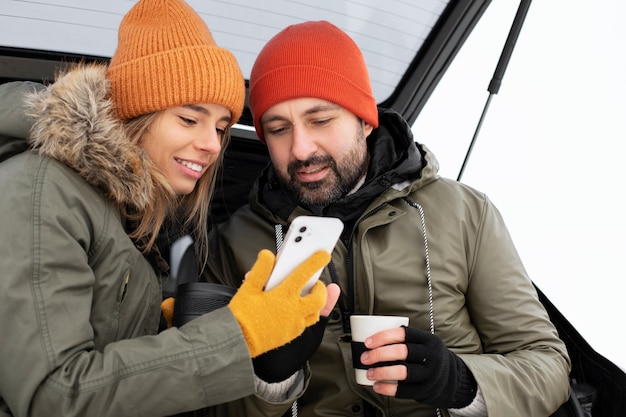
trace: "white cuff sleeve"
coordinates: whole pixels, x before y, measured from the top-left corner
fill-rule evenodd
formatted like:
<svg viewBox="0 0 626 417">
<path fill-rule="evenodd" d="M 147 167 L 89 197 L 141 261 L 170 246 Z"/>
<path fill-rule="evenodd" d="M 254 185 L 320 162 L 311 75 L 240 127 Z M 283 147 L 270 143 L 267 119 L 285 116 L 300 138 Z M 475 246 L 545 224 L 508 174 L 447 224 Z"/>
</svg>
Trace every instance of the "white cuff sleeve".
<svg viewBox="0 0 626 417">
<path fill-rule="evenodd" d="M 271 402 L 282 402 L 297 394 L 304 387 L 304 371 L 299 370 L 284 381 L 273 383 L 269 383 L 264 381 L 255 375 L 255 380 L 256 394 L 265 400 Z"/>
<path fill-rule="evenodd" d="M 463 408 L 457 409 L 447 409 L 451 417 L 488 417 L 487 409 L 479 386 L 478 386 L 475 398 L 469 405 Z"/>
</svg>

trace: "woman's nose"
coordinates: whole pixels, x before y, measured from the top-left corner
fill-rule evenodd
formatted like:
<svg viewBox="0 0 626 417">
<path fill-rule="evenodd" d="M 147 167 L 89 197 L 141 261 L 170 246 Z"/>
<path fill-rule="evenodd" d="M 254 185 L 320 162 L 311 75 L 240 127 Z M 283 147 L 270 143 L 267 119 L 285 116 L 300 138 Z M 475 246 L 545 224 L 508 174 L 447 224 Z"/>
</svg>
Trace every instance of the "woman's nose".
<svg viewBox="0 0 626 417">
<path fill-rule="evenodd" d="M 210 129 L 195 141 L 196 147 L 204 152 L 211 154 L 215 154 L 220 152 L 221 148 L 221 141 L 222 137 L 221 134 L 214 129 Z"/>
</svg>

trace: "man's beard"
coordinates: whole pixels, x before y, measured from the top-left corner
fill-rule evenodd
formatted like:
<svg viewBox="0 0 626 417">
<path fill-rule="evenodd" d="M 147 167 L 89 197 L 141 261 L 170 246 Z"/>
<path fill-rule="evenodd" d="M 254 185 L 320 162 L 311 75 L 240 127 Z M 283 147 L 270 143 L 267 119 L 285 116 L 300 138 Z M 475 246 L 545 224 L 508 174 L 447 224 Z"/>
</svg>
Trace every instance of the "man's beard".
<svg viewBox="0 0 626 417">
<path fill-rule="evenodd" d="M 326 206 L 332 204 L 352 190 L 367 171 L 368 159 L 367 149 L 362 128 L 360 134 L 350 151 L 342 156 L 338 162 L 328 155 L 317 155 L 303 161 L 294 161 L 288 165 L 286 177 L 283 173 L 277 173 L 278 179 L 286 189 L 290 193 L 302 204 L 306 206 Z M 298 180 L 296 172 L 313 164 L 326 165 L 330 171 L 322 181 L 304 182 Z"/>
</svg>

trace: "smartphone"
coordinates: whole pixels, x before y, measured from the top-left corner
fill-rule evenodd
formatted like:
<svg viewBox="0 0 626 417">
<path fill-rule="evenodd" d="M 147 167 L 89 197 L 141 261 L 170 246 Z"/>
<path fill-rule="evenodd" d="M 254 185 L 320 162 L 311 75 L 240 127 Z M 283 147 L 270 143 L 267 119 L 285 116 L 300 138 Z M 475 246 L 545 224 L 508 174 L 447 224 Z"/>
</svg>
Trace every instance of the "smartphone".
<svg viewBox="0 0 626 417">
<path fill-rule="evenodd" d="M 265 286 L 266 291 L 273 289 L 289 275 L 292 271 L 313 254 L 319 250 L 325 250 L 331 254 L 343 229 L 343 223 L 339 219 L 331 217 L 299 216 L 293 220 L 285 236 L 276 256 L 275 265 Z M 315 283 L 320 277 L 323 267 L 313 274 L 303 289 L 302 295 L 308 294 Z"/>
</svg>

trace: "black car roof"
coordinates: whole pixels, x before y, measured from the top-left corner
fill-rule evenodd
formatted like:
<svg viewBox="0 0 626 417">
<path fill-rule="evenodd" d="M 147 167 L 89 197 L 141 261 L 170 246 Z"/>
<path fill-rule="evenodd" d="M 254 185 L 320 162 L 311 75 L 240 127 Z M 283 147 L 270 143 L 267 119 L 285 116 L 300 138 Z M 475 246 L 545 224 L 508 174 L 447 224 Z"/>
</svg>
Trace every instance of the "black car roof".
<svg viewBox="0 0 626 417">
<path fill-rule="evenodd" d="M 401 113 L 412 123 L 455 55 L 489 4 L 490 0 L 433 0 L 414 2 L 399 0 L 377 1 L 327 0 L 308 4 L 304 2 L 276 0 L 240 0 L 234 1 L 188 0 L 189 4 L 205 19 L 218 44 L 234 53 L 246 78 L 259 51 L 268 40 L 286 26 L 306 20 L 328 20 L 348 32 L 361 48 L 368 66 L 376 99 L 381 106 L 393 108 Z M 117 1 L 105 2 L 94 0 L 69 1 L 65 0 L 47 0 L 34 2 L 6 1 L 0 14 L 0 81 L 23 79 L 39 81 L 53 79 L 55 70 L 64 63 L 80 60 L 106 60 L 114 53 L 117 40 L 117 29 L 124 14 L 134 5 L 135 1 Z M 249 113 L 245 112 L 240 124 L 251 126 Z"/>
</svg>

